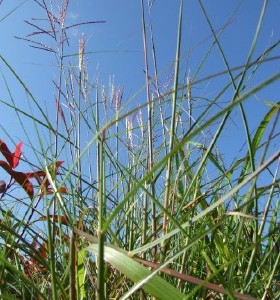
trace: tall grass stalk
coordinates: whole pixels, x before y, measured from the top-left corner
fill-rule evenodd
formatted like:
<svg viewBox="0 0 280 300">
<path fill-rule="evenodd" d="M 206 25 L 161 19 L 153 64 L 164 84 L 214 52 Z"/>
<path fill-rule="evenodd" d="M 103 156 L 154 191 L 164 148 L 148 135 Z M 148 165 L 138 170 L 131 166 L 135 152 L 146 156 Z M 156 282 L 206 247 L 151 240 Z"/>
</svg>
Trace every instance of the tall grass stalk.
<svg viewBox="0 0 280 300">
<path fill-rule="evenodd" d="M 150 90 L 149 68 L 147 48 L 147 44 L 145 14 L 144 2 L 145 1 L 141 0 L 142 20 L 143 42 L 144 53 L 145 73 L 146 90 L 147 108 L 147 116 L 148 138 L 148 148 L 146 162 L 147 169 L 149 172 L 153 165 L 153 141 L 152 121 L 153 113 Z M 143 214 L 142 243 L 144 244 L 146 241 L 146 237 L 148 225 L 148 196 L 146 193 L 144 197 L 143 210 Z M 153 174 L 149 180 L 150 182 L 146 182 L 146 189 L 151 189 L 153 196 L 154 194 Z M 155 216 L 154 214 L 155 210 L 153 202 L 152 203 L 152 219 L 155 220 Z M 155 229 L 153 225 L 153 234 L 155 234 Z"/>
<path fill-rule="evenodd" d="M 41 15 L 25 23 L 37 30 L 24 37 L 18 37 L 17 42 L 27 43 L 53 57 L 57 65 L 57 82 L 53 82 L 54 96 L 53 107 L 48 112 L 44 110 L 40 96 L 36 97 L 12 64 L 0 53 L 2 79 L 7 92 L 5 96 L 0 95 L 1 110 L 8 110 L 15 114 L 22 129 L 22 145 L 1 123 L 0 158 L 1 175 L 0 186 L 0 298 L 7 299 L 226 299 L 276 299 L 280 298 L 279 251 L 280 244 L 279 205 L 279 104 L 263 96 L 280 81 L 280 73 L 264 75 L 261 69 L 279 62 L 279 57 L 274 54 L 279 48 L 280 40 L 258 53 L 258 46 L 269 8 L 269 2 L 264 0 L 246 59 L 242 66 L 231 66 L 223 39 L 242 6 L 238 7 L 218 32 L 203 1 L 198 1 L 201 13 L 211 33 L 211 42 L 195 68 L 192 59 L 197 54 L 190 50 L 184 54 L 185 37 L 184 33 L 188 12 L 183 0 L 178 3 L 177 40 L 174 46 L 175 60 L 163 70 L 159 70 L 160 53 L 155 32 L 153 14 L 161 6 L 153 1 L 140 1 L 140 19 L 143 51 L 144 85 L 129 99 L 126 92 L 130 88 L 117 83 L 117 76 L 111 76 L 108 88 L 102 75 L 93 73 L 90 50 L 85 33 L 78 36 L 74 50 L 69 45 L 69 29 L 81 26 L 100 26 L 103 21 L 91 21 L 69 25 L 68 13 L 72 1 L 38 1 L 33 2 L 46 18 L 46 22 L 40 23 Z M 234 123 L 242 121 L 243 147 L 228 150 L 226 137 L 236 137 Z M 248 104 L 257 95 L 265 113 L 252 126 Z M 217 50 L 226 71 L 213 70 L 209 76 L 203 72 Z M 10 85 L 10 75 L 15 80 L 17 89 L 26 95 L 27 104 L 23 106 Z M 209 82 L 214 90 L 205 92 Z M 3 18 L 14 18 L 13 11 Z M 144 100 L 136 104 L 139 95 Z"/>
<path fill-rule="evenodd" d="M 181 38 L 182 30 L 182 19 L 183 5 L 183 1 L 180 2 L 178 29 L 177 44 L 175 61 L 174 80 L 173 90 L 172 97 L 172 109 L 171 122 L 169 132 L 169 154 L 172 150 L 175 142 L 175 126 L 177 114 L 177 95 L 179 75 L 180 51 Z M 172 169 L 173 157 L 169 155 L 167 162 L 165 181 L 164 207 L 166 211 L 169 210 L 172 205 L 170 202 L 171 177 L 173 171 Z M 166 213 L 163 216 L 163 222 L 162 229 L 163 237 L 167 232 L 167 225 L 168 219 Z M 165 240 L 162 245 L 161 249 L 162 253 L 162 260 L 164 260 L 166 253 L 167 241 Z"/>
</svg>

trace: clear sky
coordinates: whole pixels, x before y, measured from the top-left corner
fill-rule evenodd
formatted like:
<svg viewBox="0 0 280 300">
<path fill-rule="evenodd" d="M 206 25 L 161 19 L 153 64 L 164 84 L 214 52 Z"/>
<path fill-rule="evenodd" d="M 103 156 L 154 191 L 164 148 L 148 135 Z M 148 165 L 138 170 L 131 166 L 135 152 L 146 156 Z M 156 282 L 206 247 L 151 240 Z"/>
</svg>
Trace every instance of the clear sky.
<svg viewBox="0 0 280 300">
<path fill-rule="evenodd" d="M 74 27 L 69 33 L 71 46 L 64 51 L 74 55 L 78 50 L 78 40 L 84 32 L 86 43 L 86 51 L 91 52 L 87 56 L 90 71 L 93 77 L 98 73 L 102 82 L 107 86 L 110 76 L 114 75 L 116 85 L 124 86 L 124 103 L 145 85 L 141 17 L 141 1 L 121 0 L 82 0 L 70 1 L 67 25 L 88 21 L 105 21 L 105 23 Z M 29 47 L 29 43 L 15 38 L 15 36 L 23 37 L 37 30 L 24 22 L 37 18 L 45 18 L 42 11 L 34 1 L 10 0 L 3 0 L 0 9 L 0 53 L 15 70 L 50 117 L 54 118 L 55 104 L 54 100 L 55 90 L 52 80 L 57 81 L 59 72 L 54 54 Z M 203 2 L 216 33 L 223 29 L 220 41 L 230 66 L 235 67 L 245 63 L 253 39 L 263 2 L 254 0 L 239 1 L 231 0 L 212 0 Z M 144 1 L 147 7 L 148 2 L 153 4 L 151 12 L 160 80 L 163 87 L 172 77 L 172 66 L 175 57 L 179 4 L 178 0 Z M 193 76 L 214 40 L 204 15 L 197 1 L 185 1 L 183 15 L 183 34 L 180 66 L 181 70 L 190 71 L 190 75 Z M 253 58 L 257 57 L 279 39 L 280 17 L 280 1 L 274 0 L 269 2 L 261 32 Z M 246 101 L 245 108 L 253 113 L 248 115 L 252 132 L 269 108 L 263 101 L 279 102 L 279 87 L 275 84 Z M 228 75 L 204 81 L 193 86 L 194 112 L 202 105 L 202 98 L 212 99 L 229 80 Z M 25 136 L 14 112 L 1 104 L 0 113 L 0 138 L 7 139 L 4 128 L 13 141 L 25 140 Z M 238 111 L 233 116 L 233 130 L 224 133 L 224 151 L 240 148 L 245 139 Z M 196 78 L 198 80 L 226 69 L 219 51 L 215 48 L 207 58 L 206 62 Z M 19 107 L 29 111 L 27 97 L 1 61 L 1 72 L 6 79 L 11 93 Z M 262 70 L 247 85 L 252 86 L 280 70 L 280 59 L 263 65 Z M 9 100 L 9 94 L 1 77 L 0 99 Z M 131 106 L 146 100 L 141 93 L 131 100 Z M 34 38 L 46 44 L 51 41 L 42 36 L 37 36 Z M 149 24 L 148 8 L 146 10 L 146 23 Z M 280 55 L 277 48 L 270 56 Z M 26 119 L 24 125 L 32 124 Z M 224 101 L 229 101 L 226 94 Z"/>
</svg>

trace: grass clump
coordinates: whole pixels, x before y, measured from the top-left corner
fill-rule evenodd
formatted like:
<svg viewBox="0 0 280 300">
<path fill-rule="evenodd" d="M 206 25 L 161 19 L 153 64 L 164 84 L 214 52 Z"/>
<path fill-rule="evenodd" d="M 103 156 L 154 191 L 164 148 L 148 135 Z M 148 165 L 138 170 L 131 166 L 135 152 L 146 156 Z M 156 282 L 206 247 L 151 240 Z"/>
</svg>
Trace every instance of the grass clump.
<svg viewBox="0 0 280 300">
<path fill-rule="evenodd" d="M 92 76 L 87 59 L 86 37 L 80 36 L 77 53 L 69 55 L 67 49 L 69 29 L 83 25 L 94 26 L 104 21 L 93 21 L 68 25 L 69 1 L 62 1 L 57 12 L 52 4 L 37 0 L 33 2 L 44 13 L 47 21 L 42 25 L 37 19 L 27 22 L 37 31 L 18 39 L 27 41 L 32 46 L 53 55 L 58 63 L 58 79 L 54 84 L 55 111 L 54 116 L 45 111 L 39 99 L 35 97 L 13 67 L 4 57 L 0 56 L 3 68 L 25 92 L 30 109 L 19 106 L 4 75 L 8 97 L 0 100 L 2 109 L 12 109 L 22 127 L 26 141 L 14 143 L 3 125 L 3 137 L 0 142 L 1 159 L 0 164 L 4 174 L 0 184 L 1 198 L 0 247 L 0 294 L 3 299 L 116 299 L 249 299 L 276 299 L 280 297 L 279 250 L 279 130 L 277 126 L 279 119 L 279 103 L 267 100 L 263 106 L 266 112 L 252 131 L 249 120 L 251 112 L 247 110 L 246 101 L 258 93 L 265 91 L 279 81 L 280 73 L 272 74 L 255 83 L 253 79 L 269 61 L 279 59 L 272 54 L 278 47 L 279 41 L 254 57 L 268 2 L 264 1 L 249 52 L 243 66 L 231 68 L 224 51 L 220 36 L 226 28 L 217 34 L 202 2 L 198 1 L 202 13 L 210 29 L 213 42 L 194 73 L 182 71 L 182 46 L 185 7 L 182 0 L 179 5 L 176 48 L 171 81 L 162 89 L 159 83 L 162 75 L 158 70 L 152 18 L 153 3 L 141 1 L 141 13 L 144 62 L 145 91 L 139 92 L 146 100 L 135 104 L 135 97 L 125 101 L 124 87 L 115 85 L 113 78 L 107 88 L 99 77 Z M 234 151 L 225 146 L 227 134 L 233 135 L 236 114 L 243 123 L 244 145 L 237 153 L 231 153 L 232 162 L 225 155 L 225 151 Z M 204 78 L 200 75 L 212 52 L 219 50 L 226 71 L 212 74 Z M 221 88 L 208 97 L 199 94 L 199 86 L 209 80 Z M 44 36 L 44 41 L 38 40 L 38 35 Z"/>
</svg>

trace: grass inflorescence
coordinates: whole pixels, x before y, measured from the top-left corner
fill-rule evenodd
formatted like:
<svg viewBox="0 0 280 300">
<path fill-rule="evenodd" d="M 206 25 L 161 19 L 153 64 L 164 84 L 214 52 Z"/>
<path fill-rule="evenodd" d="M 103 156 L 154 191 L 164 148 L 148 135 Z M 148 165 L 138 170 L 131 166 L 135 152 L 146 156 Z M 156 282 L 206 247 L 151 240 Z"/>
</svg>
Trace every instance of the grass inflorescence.
<svg viewBox="0 0 280 300">
<path fill-rule="evenodd" d="M 57 66 L 58 80 L 53 82 L 54 94 L 54 109 L 47 112 L 10 63 L 0 54 L 3 71 L 3 78 L 9 97 L 0 99 L 1 110 L 11 109 L 15 112 L 26 139 L 23 143 L 14 142 L 12 137 L 0 139 L 1 167 L 5 175 L 0 182 L 1 201 L 0 212 L 0 294 L 3 299 L 188 299 L 278 299 L 280 295 L 279 262 L 280 258 L 279 193 L 279 103 L 265 100 L 265 113 L 252 130 L 248 117 L 251 112 L 246 110 L 246 101 L 258 93 L 279 82 L 280 73 L 272 74 L 251 85 L 252 79 L 260 72 L 263 65 L 278 58 L 272 55 L 279 46 L 277 42 L 254 58 L 257 44 L 266 10 L 267 0 L 263 5 L 246 61 L 240 66 L 231 68 L 220 39 L 223 32 L 216 32 L 202 1 L 197 1 L 212 34 L 213 42 L 195 72 L 182 68 L 182 31 L 184 20 L 184 0 L 179 3 L 177 39 L 171 76 L 167 76 L 164 89 L 160 83 L 161 73 L 158 68 L 152 16 L 153 2 L 141 1 L 141 17 L 145 87 L 142 102 L 133 107 L 133 98 L 126 99 L 125 86 L 115 84 L 115 76 L 111 77 L 108 87 L 91 70 L 85 55 L 91 51 L 87 47 L 86 36 L 80 35 L 76 54 L 67 53 L 69 30 L 80 26 L 101 26 L 104 21 L 90 21 L 74 24 L 67 24 L 69 1 L 59 1 L 55 7 L 52 2 L 33 0 L 45 17 L 44 23 L 35 18 L 25 23 L 36 31 L 17 39 L 22 43 L 28 42 L 31 47 L 45 51 L 46 55 L 54 55 Z M 225 133 L 230 135 L 238 111 L 243 124 L 244 143 L 241 150 L 231 154 L 232 161 L 227 160 L 225 151 L 235 151 L 226 146 Z M 221 54 L 225 71 L 215 71 L 209 76 L 199 76 L 213 49 Z M 12 76 L 27 96 L 28 108 L 19 107 L 4 72 Z M 206 82 L 217 82 L 222 78 L 223 86 L 209 95 L 200 95 L 200 85 Z M 2 136 L 9 136 L 9 132 L 1 124 Z M 31 139 L 29 131 L 31 127 L 34 135 Z M 27 119 L 30 127 L 25 125 Z"/>
</svg>

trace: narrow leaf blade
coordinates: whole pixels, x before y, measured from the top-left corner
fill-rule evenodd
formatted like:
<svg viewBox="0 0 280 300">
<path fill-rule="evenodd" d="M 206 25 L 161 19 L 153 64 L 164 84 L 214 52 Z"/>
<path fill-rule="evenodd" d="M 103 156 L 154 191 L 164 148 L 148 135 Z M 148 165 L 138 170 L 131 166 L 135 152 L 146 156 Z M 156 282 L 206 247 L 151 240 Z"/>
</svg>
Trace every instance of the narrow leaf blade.
<svg viewBox="0 0 280 300">
<path fill-rule="evenodd" d="M 111 248 L 112 247 L 105 246 L 105 253 L 104 257 L 106 261 L 112 265 L 129 278 L 136 283 L 148 277 L 151 273 L 148 269 L 137 262 L 123 252 L 123 251 Z M 186 296 L 180 292 L 180 291 L 164 280 L 164 279 L 157 275 L 153 277 L 143 285 L 143 289 L 148 293 L 159 299 L 167 300 L 172 299 L 182 299 Z M 98 244 L 93 244 L 86 248 L 88 251 L 94 253 L 96 256 L 98 253 Z"/>
</svg>

